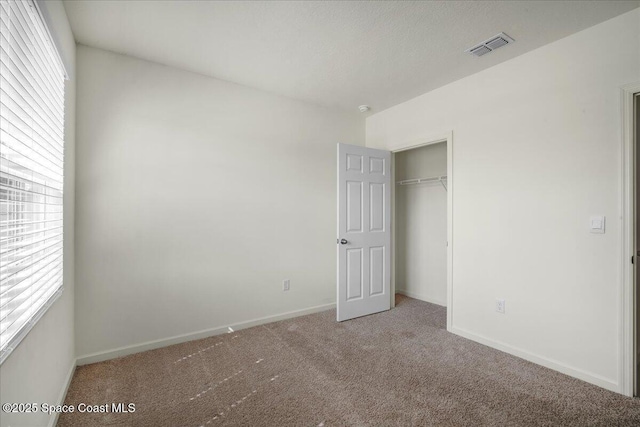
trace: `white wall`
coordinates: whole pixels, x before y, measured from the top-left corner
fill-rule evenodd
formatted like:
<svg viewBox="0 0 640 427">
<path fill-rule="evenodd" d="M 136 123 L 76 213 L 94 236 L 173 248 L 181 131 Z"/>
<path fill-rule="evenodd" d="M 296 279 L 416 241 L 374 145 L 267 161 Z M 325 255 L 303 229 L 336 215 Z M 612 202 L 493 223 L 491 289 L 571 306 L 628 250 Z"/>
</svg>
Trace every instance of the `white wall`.
<svg viewBox="0 0 640 427">
<path fill-rule="evenodd" d="M 621 135 L 620 86 L 640 79 L 640 9 L 623 15 L 367 118 L 367 146 L 389 149 L 453 131 L 453 331 L 611 389 L 619 390 L 620 307 L 621 271 L 620 199 L 621 195 Z M 607 215 L 607 234 L 590 234 L 588 227 L 590 214 Z M 495 298 L 506 298 L 506 315 L 495 313 Z"/>
<path fill-rule="evenodd" d="M 188 72 L 83 46 L 78 47 L 78 116 L 76 228 L 77 258 L 76 349 L 82 363 L 195 337 L 192 333 L 316 306 L 329 307 L 335 300 L 336 143 L 364 144 L 364 122 L 361 116 L 322 108 Z M 282 280 L 291 279 L 291 291 L 282 292 Z"/>
<path fill-rule="evenodd" d="M 446 256 L 447 226 L 447 194 L 443 186 L 438 182 L 412 185 L 395 185 L 395 252 L 396 292 L 436 304 L 446 306 L 447 288 L 447 261 Z M 400 152 L 394 155 L 395 181 L 447 175 L 447 147 L 445 142 L 436 144 Z"/>
<path fill-rule="evenodd" d="M 74 149 L 75 133 L 75 95 L 76 83 L 74 79 L 76 47 L 62 2 L 58 0 L 38 2 L 48 21 L 49 28 L 57 44 L 71 79 L 65 83 L 65 153 L 64 164 L 65 172 L 64 197 L 64 291 L 61 295 L 10 355 L 0 367 L 0 402 L 33 402 L 59 404 L 64 397 L 75 363 L 74 334 L 74 174 L 75 162 Z M 0 411 L 0 426 L 43 426 L 53 422 L 54 418 L 40 412 L 35 414 L 8 414 Z"/>
</svg>

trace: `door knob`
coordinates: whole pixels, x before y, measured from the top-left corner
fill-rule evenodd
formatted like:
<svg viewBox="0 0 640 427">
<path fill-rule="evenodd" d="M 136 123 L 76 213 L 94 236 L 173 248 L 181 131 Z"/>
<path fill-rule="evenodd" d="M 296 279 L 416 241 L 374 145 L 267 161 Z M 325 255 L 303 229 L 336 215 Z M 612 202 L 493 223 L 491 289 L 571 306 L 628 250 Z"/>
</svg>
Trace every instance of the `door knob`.
<svg viewBox="0 0 640 427">
<path fill-rule="evenodd" d="M 345 239 L 341 239 L 340 242 L 340 244 L 344 245 L 348 243 L 349 242 Z"/>
</svg>

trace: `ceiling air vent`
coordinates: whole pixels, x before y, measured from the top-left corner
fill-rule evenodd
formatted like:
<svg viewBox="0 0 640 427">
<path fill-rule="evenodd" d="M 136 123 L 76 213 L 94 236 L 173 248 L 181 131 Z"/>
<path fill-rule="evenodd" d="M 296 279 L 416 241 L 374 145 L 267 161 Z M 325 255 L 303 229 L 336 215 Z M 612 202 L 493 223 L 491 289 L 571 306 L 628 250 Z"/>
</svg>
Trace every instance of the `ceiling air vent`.
<svg viewBox="0 0 640 427">
<path fill-rule="evenodd" d="M 480 44 L 469 49 L 466 52 L 470 53 L 476 56 L 481 56 L 486 54 L 496 49 L 506 45 L 514 42 L 514 39 L 513 39 L 504 33 L 501 33 L 485 41 Z"/>
<path fill-rule="evenodd" d="M 491 49 L 483 45 L 480 45 L 470 50 L 470 53 L 477 56 L 481 56 L 487 53 L 491 52 Z"/>
</svg>

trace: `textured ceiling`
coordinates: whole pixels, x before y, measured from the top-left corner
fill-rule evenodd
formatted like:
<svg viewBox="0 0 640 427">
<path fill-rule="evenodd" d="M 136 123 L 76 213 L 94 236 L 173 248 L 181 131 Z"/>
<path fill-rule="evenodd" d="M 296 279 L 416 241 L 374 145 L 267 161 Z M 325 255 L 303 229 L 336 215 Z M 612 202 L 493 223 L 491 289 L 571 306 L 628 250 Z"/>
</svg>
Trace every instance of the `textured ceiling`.
<svg viewBox="0 0 640 427">
<path fill-rule="evenodd" d="M 374 113 L 626 12 L 640 5 L 640 1 L 539 1 L 323 2 L 291 2 L 145 1 L 67 1 L 65 5 L 76 40 L 80 43 L 192 71 L 282 95 L 327 106 L 355 110 L 359 104 L 370 104 Z M 463 53 L 466 49 L 502 31 L 517 41 L 480 58 Z"/>
</svg>

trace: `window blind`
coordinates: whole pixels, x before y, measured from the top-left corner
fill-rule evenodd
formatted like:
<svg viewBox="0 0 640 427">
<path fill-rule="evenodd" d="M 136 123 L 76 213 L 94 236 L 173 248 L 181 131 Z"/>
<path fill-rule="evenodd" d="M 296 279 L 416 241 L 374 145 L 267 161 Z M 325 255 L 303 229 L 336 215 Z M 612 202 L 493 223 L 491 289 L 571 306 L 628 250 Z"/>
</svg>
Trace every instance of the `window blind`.
<svg viewBox="0 0 640 427">
<path fill-rule="evenodd" d="M 63 215 L 64 85 L 65 75 L 63 66 L 36 4 L 30 0 L 0 0 L 0 363 L 6 358 L 61 292 L 63 281 Z"/>
</svg>

